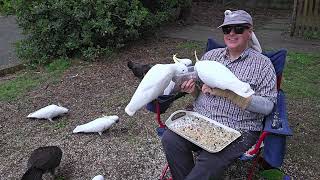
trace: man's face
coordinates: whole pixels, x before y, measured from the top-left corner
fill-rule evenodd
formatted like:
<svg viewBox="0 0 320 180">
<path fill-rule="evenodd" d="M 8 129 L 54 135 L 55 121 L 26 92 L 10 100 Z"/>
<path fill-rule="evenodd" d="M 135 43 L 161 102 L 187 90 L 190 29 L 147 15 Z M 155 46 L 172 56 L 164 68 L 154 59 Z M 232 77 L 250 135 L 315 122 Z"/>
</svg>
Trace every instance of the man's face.
<svg viewBox="0 0 320 180">
<path fill-rule="evenodd" d="M 250 25 L 238 24 L 236 25 L 227 25 L 222 27 L 222 28 L 224 35 L 224 41 L 227 47 L 231 50 L 240 50 L 245 49 L 251 37 L 251 33 L 252 31 Z"/>
</svg>

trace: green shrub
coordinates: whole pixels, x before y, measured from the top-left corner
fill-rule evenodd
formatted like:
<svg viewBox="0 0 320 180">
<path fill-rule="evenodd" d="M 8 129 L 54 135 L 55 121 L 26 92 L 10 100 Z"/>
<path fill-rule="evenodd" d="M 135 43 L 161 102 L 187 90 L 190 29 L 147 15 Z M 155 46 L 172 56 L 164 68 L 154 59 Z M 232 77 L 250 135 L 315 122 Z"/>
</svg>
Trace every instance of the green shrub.
<svg viewBox="0 0 320 180">
<path fill-rule="evenodd" d="M 304 32 L 303 36 L 304 38 L 312 40 L 312 39 L 315 40 L 319 40 L 320 38 L 320 30 L 318 31 L 308 31 Z"/>
<path fill-rule="evenodd" d="M 12 0 L 0 0 L 0 14 L 11 14 L 15 11 L 13 5 Z"/>
<path fill-rule="evenodd" d="M 139 0 L 40 0 L 19 0 L 16 5 L 18 9 L 16 13 L 19 25 L 23 28 L 26 38 L 17 45 L 17 54 L 21 59 L 30 61 L 32 63 L 38 64 L 46 63 L 53 59 L 60 57 L 85 57 L 89 59 L 95 58 L 101 55 L 110 53 L 115 49 L 123 47 L 127 42 L 138 39 L 143 34 L 150 32 L 162 23 L 169 20 L 174 11 L 177 6 L 178 0 L 158 0 L 154 12 L 145 7 Z"/>
</svg>

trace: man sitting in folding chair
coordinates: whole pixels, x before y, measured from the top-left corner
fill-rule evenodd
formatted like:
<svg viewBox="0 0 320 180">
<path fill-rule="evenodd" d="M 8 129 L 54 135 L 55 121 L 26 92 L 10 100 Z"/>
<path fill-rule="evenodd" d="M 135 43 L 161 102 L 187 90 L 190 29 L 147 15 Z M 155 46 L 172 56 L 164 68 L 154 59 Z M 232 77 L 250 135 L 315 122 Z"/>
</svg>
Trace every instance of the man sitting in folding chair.
<svg viewBox="0 0 320 180">
<path fill-rule="evenodd" d="M 224 21 L 221 26 L 224 36 L 224 41 L 227 47 L 212 50 L 207 52 L 202 58 L 204 60 L 212 60 L 217 61 L 223 64 L 228 68 L 242 81 L 248 83 L 255 92 L 252 96 L 245 98 L 239 96 L 231 91 L 218 89 L 204 84 L 199 88 L 193 80 L 185 81 L 181 86 L 181 91 L 192 94 L 196 98 L 193 104 L 193 111 L 197 112 L 220 123 L 235 129 L 241 132 L 242 136 L 218 153 L 210 153 L 204 150 L 171 131 L 166 129 L 162 137 L 162 142 L 171 173 L 174 180 L 197 180 L 220 179 L 224 172 L 225 168 L 255 144 L 263 127 L 262 122 L 265 116 L 271 112 L 277 99 L 276 76 L 274 68 L 269 58 L 261 54 L 261 48 L 253 32 L 253 24 L 251 16 L 246 12 L 242 10 L 234 11 L 226 10 Z M 197 151 L 198 155 L 194 163 L 193 151 Z"/>
</svg>

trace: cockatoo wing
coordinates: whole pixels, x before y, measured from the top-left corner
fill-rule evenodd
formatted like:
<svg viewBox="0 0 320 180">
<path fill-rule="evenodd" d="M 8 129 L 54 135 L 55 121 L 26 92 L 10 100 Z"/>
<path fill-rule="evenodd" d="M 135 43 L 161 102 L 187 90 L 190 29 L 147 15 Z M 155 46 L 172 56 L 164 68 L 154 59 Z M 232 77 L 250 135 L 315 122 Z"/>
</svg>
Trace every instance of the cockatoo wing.
<svg viewBox="0 0 320 180">
<path fill-rule="evenodd" d="M 172 81 L 171 80 L 168 86 L 167 86 L 163 93 L 163 95 L 169 95 L 172 91 L 174 88 L 176 83 Z"/>
<path fill-rule="evenodd" d="M 82 125 L 77 126 L 73 131 L 73 133 L 84 132 L 102 132 L 107 129 L 111 127 L 111 125 L 119 119 L 119 117 L 117 116 L 103 116 L 105 117 L 98 118 L 92 121 Z"/>
<path fill-rule="evenodd" d="M 199 77 L 203 82 L 211 87 L 214 87 L 219 88 L 224 90 L 227 89 L 232 91 L 239 95 L 244 97 L 248 97 L 255 93 L 254 92 L 251 88 L 249 84 L 241 81 L 226 67 L 222 64 L 216 61 L 209 61 L 203 60 L 205 61 L 198 61 L 195 66 L 195 68 L 197 72 Z"/>
<path fill-rule="evenodd" d="M 91 132 L 101 132 L 103 128 L 103 125 L 99 123 L 102 118 L 97 118 L 99 119 L 96 119 L 92 121 L 85 124 L 80 125 L 76 127 L 73 131 L 73 133 L 86 132 L 86 133 Z"/>
<path fill-rule="evenodd" d="M 157 98 L 158 96 L 163 94 L 164 90 L 169 84 L 173 76 L 174 72 L 169 68 L 165 65 L 159 64 L 157 64 L 150 69 L 141 82 L 136 90 L 129 103 L 126 107 L 125 110 L 128 115 L 132 116 L 136 111 L 140 109 L 148 103 Z"/>
</svg>

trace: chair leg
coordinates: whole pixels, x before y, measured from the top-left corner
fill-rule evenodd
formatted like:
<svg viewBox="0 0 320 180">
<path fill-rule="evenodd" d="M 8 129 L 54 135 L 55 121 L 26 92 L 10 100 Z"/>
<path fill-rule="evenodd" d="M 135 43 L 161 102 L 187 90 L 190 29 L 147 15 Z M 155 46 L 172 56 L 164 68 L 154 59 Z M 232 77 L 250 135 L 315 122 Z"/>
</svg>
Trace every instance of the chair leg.
<svg viewBox="0 0 320 180">
<path fill-rule="evenodd" d="M 170 178 L 164 179 L 166 175 L 169 170 L 169 164 L 165 164 L 167 165 L 164 167 L 160 177 L 160 180 L 170 180 L 173 178 Z"/>
<path fill-rule="evenodd" d="M 260 151 L 259 151 L 256 157 L 253 162 L 253 164 L 249 170 L 248 173 L 248 180 L 252 180 L 253 175 L 256 168 L 257 163 L 260 157 Z"/>
<path fill-rule="evenodd" d="M 160 113 L 160 105 L 158 101 L 156 101 L 156 107 L 157 117 L 157 121 L 159 125 L 160 128 L 164 128 L 165 126 L 161 120 Z"/>
</svg>

